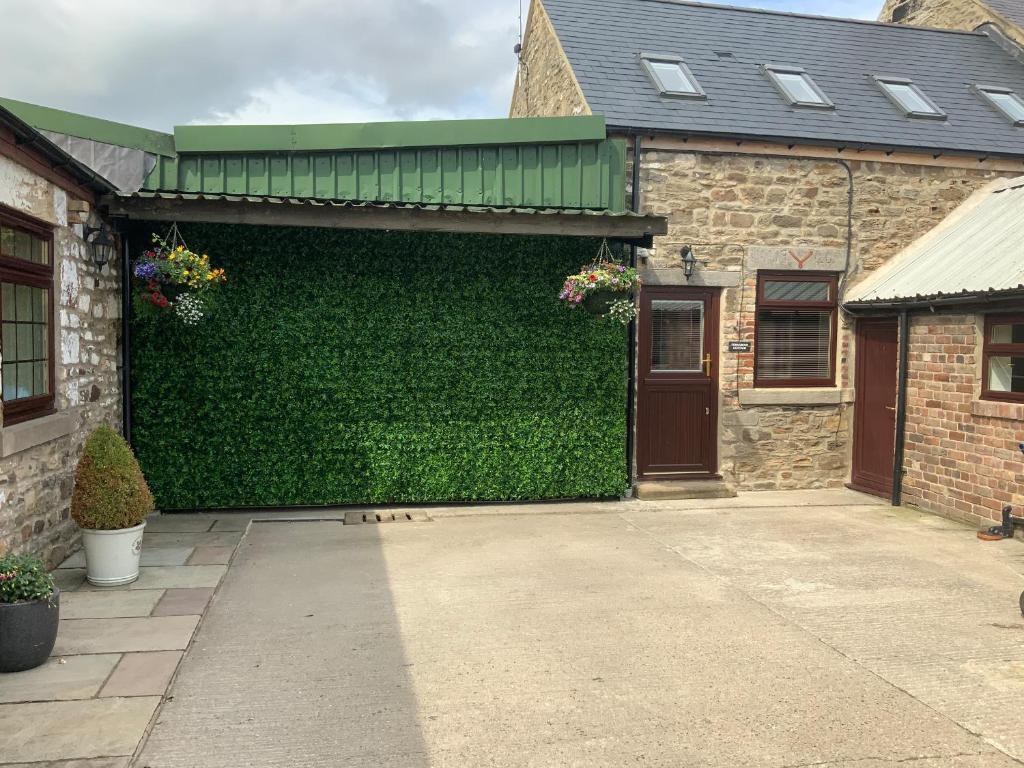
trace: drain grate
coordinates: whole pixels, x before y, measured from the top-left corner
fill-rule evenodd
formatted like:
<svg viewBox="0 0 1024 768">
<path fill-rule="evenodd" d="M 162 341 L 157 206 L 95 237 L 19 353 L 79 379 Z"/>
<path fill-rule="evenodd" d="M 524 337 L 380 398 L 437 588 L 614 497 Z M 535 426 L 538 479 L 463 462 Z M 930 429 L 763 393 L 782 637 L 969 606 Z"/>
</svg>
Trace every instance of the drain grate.
<svg viewBox="0 0 1024 768">
<path fill-rule="evenodd" d="M 389 523 L 398 522 L 431 522 L 432 520 L 428 515 L 422 512 L 384 512 L 350 511 L 345 514 L 344 525 Z"/>
</svg>

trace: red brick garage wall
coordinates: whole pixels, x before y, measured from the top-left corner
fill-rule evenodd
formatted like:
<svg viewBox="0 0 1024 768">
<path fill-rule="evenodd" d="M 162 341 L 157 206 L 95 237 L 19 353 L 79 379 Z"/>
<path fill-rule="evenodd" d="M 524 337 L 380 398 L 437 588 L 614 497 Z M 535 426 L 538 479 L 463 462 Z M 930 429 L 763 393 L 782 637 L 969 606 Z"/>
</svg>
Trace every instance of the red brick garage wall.
<svg viewBox="0 0 1024 768">
<path fill-rule="evenodd" d="M 1024 439 L 1024 405 L 979 400 L 983 317 L 975 315 L 929 315 L 911 316 L 909 357 L 907 435 L 905 457 L 904 502 L 979 526 L 999 519 L 1004 504 L 1024 504 L 1024 459 L 1016 445 Z"/>
</svg>

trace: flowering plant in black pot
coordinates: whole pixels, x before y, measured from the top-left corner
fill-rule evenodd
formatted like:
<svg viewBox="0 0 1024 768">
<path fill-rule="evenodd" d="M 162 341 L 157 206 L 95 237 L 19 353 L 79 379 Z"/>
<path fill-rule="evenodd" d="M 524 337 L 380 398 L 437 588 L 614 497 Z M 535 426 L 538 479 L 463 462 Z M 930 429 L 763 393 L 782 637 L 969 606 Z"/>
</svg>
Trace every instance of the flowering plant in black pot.
<svg viewBox="0 0 1024 768">
<path fill-rule="evenodd" d="M 28 555 L 9 554 L 0 557 L 0 672 L 17 672 L 31 669 L 44 663 L 52 651 L 57 634 L 59 615 L 59 592 L 54 585 L 53 579 L 38 558 Z"/>
</svg>

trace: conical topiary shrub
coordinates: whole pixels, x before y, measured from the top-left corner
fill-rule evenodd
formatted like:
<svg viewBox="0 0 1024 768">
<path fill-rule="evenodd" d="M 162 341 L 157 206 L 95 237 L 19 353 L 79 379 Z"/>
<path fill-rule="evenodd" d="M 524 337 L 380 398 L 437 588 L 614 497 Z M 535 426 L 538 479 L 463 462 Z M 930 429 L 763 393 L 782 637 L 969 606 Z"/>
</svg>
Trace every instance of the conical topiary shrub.
<svg viewBox="0 0 1024 768">
<path fill-rule="evenodd" d="M 106 424 L 93 431 L 87 440 L 76 470 L 71 507 L 72 517 L 81 528 L 89 530 L 119 530 L 138 526 L 155 507 L 151 492 L 131 449 L 121 436 Z"/>
</svg>

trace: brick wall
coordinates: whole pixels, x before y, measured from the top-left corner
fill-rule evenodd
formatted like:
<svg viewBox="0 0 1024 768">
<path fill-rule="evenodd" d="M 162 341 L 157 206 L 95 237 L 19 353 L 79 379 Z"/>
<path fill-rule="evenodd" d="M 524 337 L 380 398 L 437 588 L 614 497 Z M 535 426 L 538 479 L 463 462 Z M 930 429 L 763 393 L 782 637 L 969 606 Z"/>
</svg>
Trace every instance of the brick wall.
<svg viewBox="0 0 1024 768">
<path fill-rule="evenodd" d="M 30 551 L 43 557 L 52 567 L 78 546 L 79 532 L 69 515 L 74 470 L 87 434 L 97 425 L 104 422 L 120 429 L 121 418 L 120 357 L 120 277 L 117 264 L 110 264 L 101 271 L 89 260 L 82 237 L 82 225 L 89 213 L 89 203 L 71 198 L 65 191 L 7 158 L 0 155 L 0 202 L 54 225 L 55 290 L 56 415 L 4 427 L 0 412 L 0 551 Z"/>
<path fill-rule="evenodd" d="M 1009 37 L 1019 44 L 1024 45 L 1024 30 L 994 11 L 983 3 L 976 0 L 886 0 L 878 17 L 879 21 L 950 29 L 973 30 L 988 22 L 995 23 Z"/>
<path fill-rule="evenodd" d="M 563 116 L 589 115 L 591 112 L 546 12 L 538 0 L 533 0 L 518 73 L 514 89 L 510 111 L 510 117 Z"/>
<path fill-rule="evenodd" d="M 731 339 L 753 342 L 759 253 L 815 252 L 805 268 L 842 269 L 845 263 L 849 178 L 841 163 L 817 159 L 650 150 L 643 153 L 641 184 L 645 211 L 668 217 L 669 233 L 658 239 L 643 263 L 656 274 L 679 266 L 681 245 L 691 245 L 702 264 L 695 279 L 734 283 L 723 289 L 720 342 L 720 466 L 723 476 L 745 489 L 841 487 L 849 478 L 852 431 L 853 329 L 840 319 L 836 388 L 832 391 L 800 392 L 790 390 L 767 393 L 789 402 L 755 405 L 746 400 L 767 390 L 753 390 L 753 354 L 729 353 L 726 346 Z M 850 285 L 933 227 L 977 188 L 1000 174 L 996 171 L 881 162 L 850 161 L 854 192 Z"/>
<path fill-rule="evenodd" d="M 972 315 L 931 315 L 911 317 L 908 386 L 907 436 L 905 457 L 904 502 L 980 526 L 999 520 L 1003 505 L 1024 503 L 1024 459 L 1016 445 L 1024 439 L 1024 405 L 979 400 L 983 317 Z"/>
</svg>

